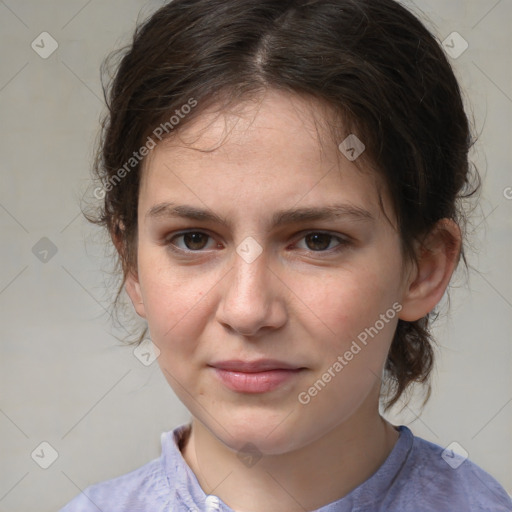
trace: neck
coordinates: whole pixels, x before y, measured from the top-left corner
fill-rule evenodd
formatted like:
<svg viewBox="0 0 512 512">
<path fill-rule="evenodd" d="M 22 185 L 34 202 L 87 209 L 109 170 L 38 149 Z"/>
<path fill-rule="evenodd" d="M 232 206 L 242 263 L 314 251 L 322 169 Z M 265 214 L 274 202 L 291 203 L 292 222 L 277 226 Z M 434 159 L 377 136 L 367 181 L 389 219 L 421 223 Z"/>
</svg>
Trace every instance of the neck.
<svg viewBox="0 0 512 512">
<path fill-rule="evenodd" d="M 398 431 L 380 416 L 374 407 L 370 412 L 360 411 L 316 441 L 295 451 L 277 455 L 266 455 L 249 467 L 243 465 L 235 452 L 218 440 L 204 425 L 194 418 L 191 432 L 182 449 L 183 457 L 194 472 L 200 485 L 206 494 L 214 494 L 223 500 L 232 509 L 241 512 L 266 512 L 270 510 L 286 510 L 292 512 L 317 509 L 343 497 L 370 477 L 383 463 L 393 448 L 399 436 Z"/>
</svg>

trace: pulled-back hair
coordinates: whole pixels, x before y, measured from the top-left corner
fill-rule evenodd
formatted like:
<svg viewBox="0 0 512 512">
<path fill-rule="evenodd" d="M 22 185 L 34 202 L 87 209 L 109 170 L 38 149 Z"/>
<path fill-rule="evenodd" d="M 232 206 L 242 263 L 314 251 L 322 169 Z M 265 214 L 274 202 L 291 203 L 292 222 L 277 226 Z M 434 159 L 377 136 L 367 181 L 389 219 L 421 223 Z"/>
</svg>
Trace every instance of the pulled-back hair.
<svg viewBox="0 0 512 512">
<path fill-rule="evenodd" d="M 138 150 L 165 137 L 172 137 L 210 106 L 239 103 L 271 88 L 319 100 L 334 114 L 333 137 L 340 143 L 348 133 L 354 133 L 367 146 L 363 156 L 385 183 L 396 217 L 404 256 L 415 262 L 414 243 L 430 232 L 440 218 L 454 219 L 463 229 L 465 219 L 460 200 L 477 191 L 479 183 L 472 188 L 468 153 L 473 141 L 457 80 L 438 41 L 413 14 L 393 0 L 172 0 L 136 28 L 132 44 L 110 56 L 102 67 L 105 71 L 116 57 L 114 77 L 104 88 L 108 111 L 103 122 L 94 170 L 101 183 L 102 206 L 90 220 L 106 227 L 118 250 L 122 282 L 116 298 L 117 303 L 128 272 L 137 272 L 137 207 L 142 164 Z M 429 379 L 434 359 L 431 314 L 413 322 L 399 320 L 385 366 L 386 410 L 395 403 L 411 383 L 424 383 L 430 395 Z"/>
</svg>

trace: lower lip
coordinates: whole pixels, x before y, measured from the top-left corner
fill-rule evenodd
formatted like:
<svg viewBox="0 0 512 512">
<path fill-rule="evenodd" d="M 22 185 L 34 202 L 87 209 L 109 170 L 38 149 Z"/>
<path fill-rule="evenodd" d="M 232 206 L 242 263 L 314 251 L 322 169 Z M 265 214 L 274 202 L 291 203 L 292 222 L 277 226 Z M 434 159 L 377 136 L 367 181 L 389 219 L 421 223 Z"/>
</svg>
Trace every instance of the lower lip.
<svg viewBox="0 0 512 512">
<path fill-rule="evenodd" d="M 246 393 L 263 393 L 271 391 L 277 388 L 281 385 L 294 378 L 298 373 L 302 371 L 301 369 L 288 370 L 284 369 L 280 369 L 249 373 L 245 372 L 223 370 L 225 369 L 214 368 L 217 375 L 224 384 L 229 388 L 234 391 Z"/>
</svg>

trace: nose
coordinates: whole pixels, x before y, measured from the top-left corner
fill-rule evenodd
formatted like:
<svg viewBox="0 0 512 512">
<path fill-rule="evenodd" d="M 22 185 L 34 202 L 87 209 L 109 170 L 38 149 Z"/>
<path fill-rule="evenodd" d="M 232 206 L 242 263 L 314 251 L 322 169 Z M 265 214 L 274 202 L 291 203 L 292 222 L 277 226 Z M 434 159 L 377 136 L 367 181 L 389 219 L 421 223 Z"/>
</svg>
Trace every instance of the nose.
<svg viewBox="0 0 512 512">
<path fill-rule="evenodd" d="M 270 267 L 264 251 L 257 259 L 248 263 L 236 253 L 234 266 L 227 274 L 221 285 L 221 297 L 217 311 L 217 321 L 230 330 L 247 337 L 257 337 L 283 326 L 287 320 L 287 314 L 285 302 L 287 288 Z"/>
</svg>

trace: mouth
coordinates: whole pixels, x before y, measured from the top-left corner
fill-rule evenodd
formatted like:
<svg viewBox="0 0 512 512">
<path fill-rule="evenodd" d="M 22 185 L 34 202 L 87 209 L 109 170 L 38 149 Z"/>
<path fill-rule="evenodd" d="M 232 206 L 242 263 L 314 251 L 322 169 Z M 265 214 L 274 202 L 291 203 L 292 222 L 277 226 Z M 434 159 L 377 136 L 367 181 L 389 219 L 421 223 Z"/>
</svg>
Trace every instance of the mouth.
<svg viewBox="0 0 512 512">
<path fill-rule="evenodd" d="M 232 360 L 213 363 L 208 366 L 212 367 L 220 381 L 227 387 L 233 391 L 243 393 L 263 393 L 271 391 L 292 380 L 307 368 L 291 364 L 282 361 L 266 359 L 251 361 Z"/>
</svg>

